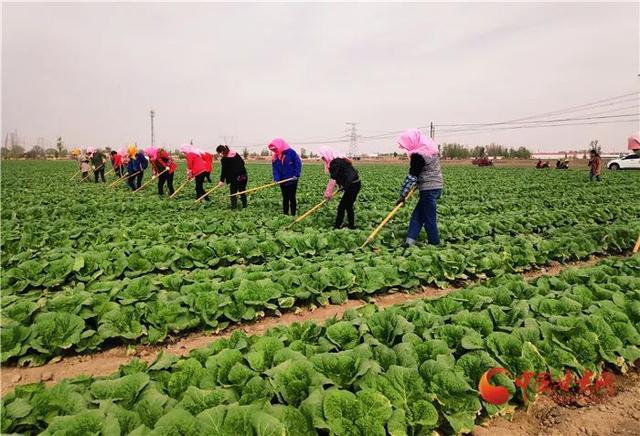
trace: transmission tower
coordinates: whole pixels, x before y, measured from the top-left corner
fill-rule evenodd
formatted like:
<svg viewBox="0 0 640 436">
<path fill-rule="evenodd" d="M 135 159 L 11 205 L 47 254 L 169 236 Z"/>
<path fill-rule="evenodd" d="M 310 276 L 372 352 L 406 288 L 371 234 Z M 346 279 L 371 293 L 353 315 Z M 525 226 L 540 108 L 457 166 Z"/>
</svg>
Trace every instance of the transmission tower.
<svg viewBox="0 0 640 436">
<path fill-rule="evenodd" d="M 154 109 L 150 111 L 151 131 L 151 146 L 154 146 L 155 144 L 154 122 L 155 113 Z"/>
<path fill-rule="evenodd" d="M 357 123 L 353 122 L 346 122 L 345 124 L 349 126 L 350 126 L 350 130 L 349 134 L 350 138 L 350 143 L 349 147 L 348 156 L 349 157 L 351 158 L 356 156 L 357 154 L 357 132 L 356 127 Z"/>
</svg>

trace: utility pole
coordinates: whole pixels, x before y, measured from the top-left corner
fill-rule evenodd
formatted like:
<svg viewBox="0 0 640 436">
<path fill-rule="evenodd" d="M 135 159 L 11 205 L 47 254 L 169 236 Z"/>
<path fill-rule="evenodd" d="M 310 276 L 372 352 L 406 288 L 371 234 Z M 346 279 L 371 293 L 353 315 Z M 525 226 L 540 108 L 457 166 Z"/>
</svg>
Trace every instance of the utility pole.
<svg viewBox="0 0 640 436">
<path fill-rule="evenodd" d="M 433 140 L 435 137 L 435 130 L 433 122 L 431 122 L 430 125 L 430 138 Z"/>
<path fill-rule="evenodd" d="M 350 132 L 350 142 L 348 154 L 348 157 L 352 158 L 356 156 L 357 154 L 357 132 L 356 127 L 357 123 L 353 122 L 346 122 L 345 124 L 351 127 Z"/>
<path fill-rule="evenodd" d="M 154 146 L 155 144 L 154 122 L 155 113 L 154 109 L 150 111 L 151 132 L 151 146 Z"/>
</svg>

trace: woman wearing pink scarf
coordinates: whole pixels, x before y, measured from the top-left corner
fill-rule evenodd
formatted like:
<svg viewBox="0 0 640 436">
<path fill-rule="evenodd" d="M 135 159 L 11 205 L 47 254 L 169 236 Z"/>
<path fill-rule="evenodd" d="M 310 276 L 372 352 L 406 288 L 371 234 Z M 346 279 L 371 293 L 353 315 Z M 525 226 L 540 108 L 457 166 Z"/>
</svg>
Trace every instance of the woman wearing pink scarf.
<svg viewBox="0 0 640 436">
<path fill-rule="evenodd" d="M 330 178 L 325 191 L 324 198 L 328 200 L 332 198 L 334 189 L 336 184 L 344 191 L 343 195 L 338 206 L 335 224 L 335 228 L 341 228 L 346 210 L 348 221 L 348 226 L 351 230 L 355 228 L 355 216 L 353 207 L 361 187 L 361 184 L 357 170 L 353 167 L 352 162 L 339 152 L 328 147 L 323 147 L 318 151 L 324 164 L 325 173 L 329 174 Z"/>
<path fill-rule="evenodd" d="M 399 148 L 405 150 L 410 160 L 409 172 L 402 186 L 398 203 L 403 203 L 409 191 L 416 185 L 420 192 L 420 198 L 413 212 L 409 225 L 407 238 L 403 246 L 407 247 L 415 245 L 422 227 L 426 229 L 428 244 L 439 245 L 440 239 L 437 224 L 437 205 L 436 200 L 440 197 L 443 187 L 443 181 L 437 146 L 430 138 L 426 137 L 417 129 L 407 129 L 398 140 Z"/>
<path fill-rule="evenodd" d="M 187 163 L 187 177 L 190 179 L 195 178 L 196 199 L 200 198 L 204 195 L 204 200 L 208 201 L 209 199 L 204 189 L 203 185 L 207 175 L 207 171 L 212 170 L 203 156 L 203 152 L 189 144 L 185 144 L 179 149 L 185 156 Z"/>
<path fill-rule="evenodd" d="M 268 149 L 273 152 L 272 161 L 273 179 L 277 182 L 282 180 L 293 179 L 280 185 L 283 201 L 283 211 L 285 215 L 289 214 L 289 210 L 295 216 L 297 204 L 296 199 L 297 183 L 301 173 L 302 163 L 300 158 L 284 139 L 280 138 L 276 138 L 268 145 Z"/>
</svg>

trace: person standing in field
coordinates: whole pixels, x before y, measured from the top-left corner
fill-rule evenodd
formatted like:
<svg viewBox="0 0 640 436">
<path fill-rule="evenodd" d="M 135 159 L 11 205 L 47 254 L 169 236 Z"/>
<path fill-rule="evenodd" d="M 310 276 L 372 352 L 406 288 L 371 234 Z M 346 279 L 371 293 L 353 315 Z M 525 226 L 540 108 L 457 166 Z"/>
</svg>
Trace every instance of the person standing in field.
<svg viewBox="0 0 640 436">
<path fill-rule="evenodd" d="M 203 157 L 203 153 L 199 150 L 190 145 L 184 145 L 179 149 L 185 156 L 187 164 L 187 175 L 188 179 L 195 178 L 196 199 L 204 196 L 204 200 L 209 200 L 208 196 L 205 196 L 205 191 L 203 187 L 204 181 L 206 177 L 206 171 L 210 168 Z"/>
<path fill-rule="evenodd" d="M 105 177 L 105 172 L 104 168 L 106 161 L 105 157 L 100 150 L 96 150 L 92 149 L 90 156 L 91 164 L 94 175 L 95 183 L 98 183 L 100 177 L 102 180 L 102 182 L 106 182 Z"/>
<path fill-rule="evenodd" d="M 595 178 L 598 182 L 602 180 L 600 178 L 601 168 L 601 160 L 600 156 L 596 150 L 590 150 L 590 158 L 588 164 L 590 170 L 589 175 L 589 179 L 591 182 Z"/>
<path fill-rule="evenodd" d="M 325 173 L 329 174 L 330 178 L 324 194 L 325 199 L 330 200 L 333 196 L 336 184 L 344 191 L 337 210 L 337 214 L 335 224 L 336 229 L 341 228 L 344 218 L 345 210 L 347 214 L 348 224 L 349 229 L 355 229 L 355 222 L 354 205 L 361 188 L 361 184 L 357 170 L 353 166 L 352 161 L 340 153 L 328 147 L 323 147 L 318 151 L 324 164 Z"/>
<path fill-rule="evenodd" d="M 202 152 L 201 154 L 204 161 L 207 167 L 207 171 L 205 173 L 205 180 L 210 183 L 212 182 L 210 175 L 213 169 L 213 155 L 207 152 Z"/>
<path fill-rule="evenodd" d="M 403 246 L 407 247 L 415 245 L 422 227 L 426 229 L 428 243 L 434 245 L 440 245 L 440 240 L 437 222 L 437 200 L 441 196 L 443 187 L 443 180 L 437 146 L 431 139 L 425 136 L 417 129 L 409 129 L 402 134 L 398 140 L 398 144 L 401 149 L 405 150 L 410 160 L 409 172 L 401 188 L 400 197 L 397 204 L 404 203 L 407 195 L 416 184 L 420 194 L 419 200 L 411 216 L 406 240 Z"/>
<path fill-rule="evenodd" d="M 81 181 L 88 181 L 89 174 L 88 174 L 90 167 L 90 161 L 88 157 L 84 154 L 79 157 L 80 167 L 82 177 Z"/>
<path fill-rule="evenodd" d="M 137 176 L 140 172 L 141 168 L 138 159 L 136 159 L 137 147 L 133 146 L 129 146 L 127 150 L 128 156 L 126 157 L 127 171 L 127 184 L 134 192 L 137 188 Z"/>
<path fill-rule="evenodd" d="M 272 165 L 273 179 L 277 182 L 288 179 L 292 179 L 280 185 L 282 195 L 283 211 L 285 215 L 296 215 L 297 204 L 296 197 L 298 180 L 301 174 L 302 162 L 298 155 L 283 138 L 276 138 L 268 145 L 268 149 L 273 153 L 272 160 Z"/>
<path fill-rule="evenodd" d="M 158 184 L 158 194 L 162 197 L 164 193 L 164 186 L 166 182 L 169 195 L 174 194 L 174 189 L 173 185 L 174 175 L 177 165 L 169 153 L 164 148 L 160 148 L 155 155 L 156 159 L 151 163 L 155 163 L 154 168 L 159 175 Z"/>
<path fill-rule="evenodd" d="M 219 154 L 221 167 L 220 180 L 218 186 L 222 187 L 226 182 L 229 186 L 231 195 L 245 190 L 248 182 L 248 178 L 244 160 L 237 152 L 230 150 L 228 146 L 219 144 L 215 151 Z M 237 196 L 230 196 L 231 209 L 237 209 Z M 247 198 L 246 194 L 241 194 L 240 197 L 243 209 L 247 207 Z"/>
<path fill-rule="evenodd" d="M 112 150 L 110 154 L 110 158 L 112 165 L 112 167 L 116 176 L 116 177 L 120 178 L 124 176 L 124 172 L 123 159 L 121 155 L 116 151 Z"/>
<path fill-rule="evenodd" d="M 136 153 L 135 158 L 139 171 L 136 176 L 136 189 L 140 187 L 142 183 L 144 176 L 144 171 L 148 166 L 148 161 L 143 151 L 144 150 L 140 150 Z"/>
</svg>

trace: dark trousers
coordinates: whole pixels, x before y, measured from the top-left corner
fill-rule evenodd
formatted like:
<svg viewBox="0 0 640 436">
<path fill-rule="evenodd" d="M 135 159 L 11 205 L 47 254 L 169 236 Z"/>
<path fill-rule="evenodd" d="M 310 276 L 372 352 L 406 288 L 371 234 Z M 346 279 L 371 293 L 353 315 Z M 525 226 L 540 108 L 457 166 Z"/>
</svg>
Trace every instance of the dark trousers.
<svg viewBox="0 0 640 436">
<path fill-rule="evenodd" d="M 136 189 L 140 187 L 142 184 L 142 182 L 144 177 L 144 173 L 142 170 L 135 176 L 136 180 Z"/>
<path fill-rule="evenodd" d="M 346 210 L 349 228 L 355 228 L 355 216 L 353 207 L 361 187 L 361 181 L 351 183 L 345 190 L 338 206 L 335 225 L 336 229 L 341 227 L 344 219 L 344 215 Z"/>
<path fill-rule="evenodd" d="M 280 185 L 282 194 L 283 206 L 283 211 L 285 215 L 291 214 L 291 215 L 295 215 L 297 206 L 296 198 L 297 186 L 297 181 L 293 182 L 293 183 L 285 185 Z"/>
<path fill-rule="evenodd" d="M 164 193 L 164 186 L 166 182 L 168 190 L 170 196 L 174 193 L 174 189 L 173 184 L 174 174 L 167 171 L 159 175 L 158 184 L 158 192 L 161 197 Z"/>
<path fill-rule="evenodd" d="M 122 178 L 123 177 L 125 173 L 124 168 L 123 166 L 119 166 L 121 167 L 114 168 L 114 173 L 118 178 Z"/>
<path fill-rule="evenodd" d="M 127 184 L 131 189 L 135 191 L 137 188 L 136 183 L 137 179 L 137 175 L 131 175 L 135 173 L 130 173 L 132 174 L 129 174 L 127 180 L 126 178 Z"/>
<path fill-rule="evenodd" d="M 418 237 L 421 229 L 423 225 L 427 233 L 427 239 L 429 244 L 435 245 L 439 245 L 440 241 L 437 223 L 437 205 L 436 201 L 442 193 L 442 189 L 427 190 L 420 191 L 420 198 L 414 210 L 410 220 L 407 238 L 415 241 Z"/>
<path fill-rule="evenodd" d="M 101 168 L 94 170 L 94 173 L 95 183 L 98 183 L 99 181 L 99 176 L 102 180 L 102 182 L 106 182 L 105 177 L 105 173 L 104 166 L 101 167 Z"/>
<path fill-rule="evenodd" d="M 229 184 L 230 188 L 230 194 L 232 194 L 246 190 L 248 180 L 245 176 L 244 179 L 240 181 L 235 180 Z M 240 197 L 243 209 L 247 207 L 247 198 L 246 194 L 242 194 L 238 196 L 234 196 L 230 197 L 231 209 L 237 209 L 237 201 L 238 197 Z"/>
<path fill-rule="evenodd" d="M 211 178 L 210 177 L 210 172 L 206 172 L 204 173 L 205 175 L 205 180 L 210 183 L 212 182 Z"/>
<path fill-rule="evenodd" d="M 201 197 L 205 194 L 205 191 L 203 185 L 205 180 L 207 176 L 207 173 L 201 173 L 195 176 L 195 180 L 196 198 L 197 199 Z M 209 200 L 208 196 L 204 196 L 204 200 Z"/>
<path fill-rule="evenodd" d="M 88 172 L 82 172 L 82 180 L 80 181 L 86 181 L 84 180 L 89 181 L 87 180 L 89 176 Z"/>
<path fill-rule="evenodd" d="M 589 180 L 592 181 L 593 181 L 594 177 L 597 181 L 601 181 L 600 176 L 601 175 L 596 175 L 594 171 L 590 171 L 589 176 Z"/>
</svg>

